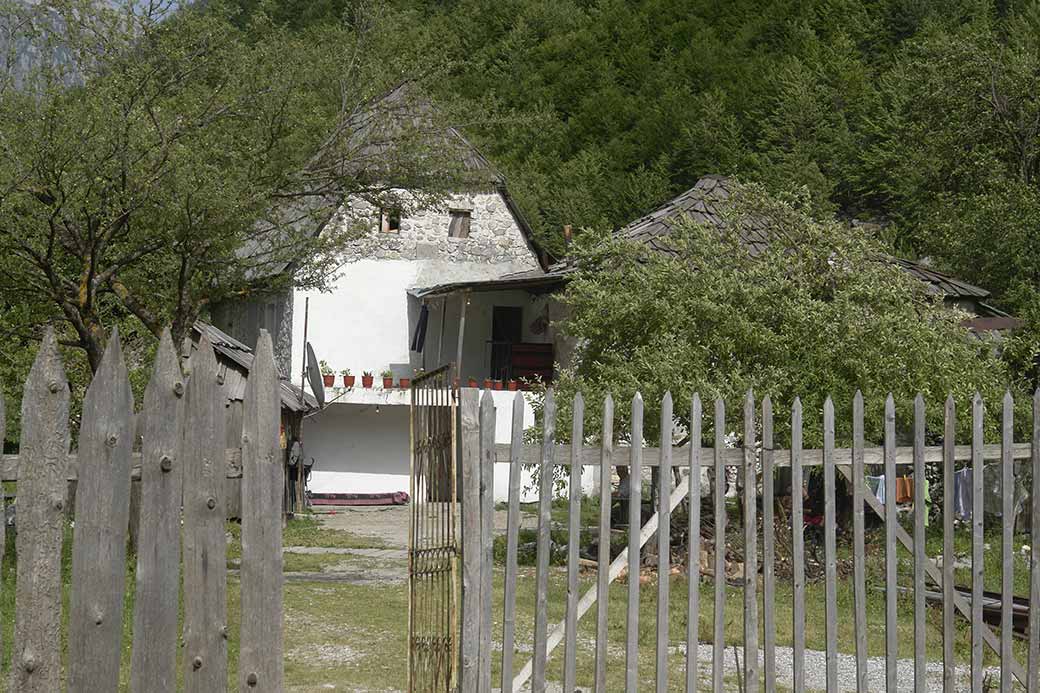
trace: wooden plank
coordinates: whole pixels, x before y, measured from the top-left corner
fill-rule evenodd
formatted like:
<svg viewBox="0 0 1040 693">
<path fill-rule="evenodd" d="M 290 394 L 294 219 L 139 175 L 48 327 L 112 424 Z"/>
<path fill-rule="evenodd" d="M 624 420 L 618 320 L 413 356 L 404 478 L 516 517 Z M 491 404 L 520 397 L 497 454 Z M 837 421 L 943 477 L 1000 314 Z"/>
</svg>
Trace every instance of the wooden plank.
<svg viewBox="0 0 1040 693">
<path fill-rule="evenodd" d="M 954 693 L 956 688 L 955 679 L 956 664 L 954 652 L 956 634 L 953 602 L 954 582 L 954 498 L 955 490 L 954 481 L 956 472 L 953 452 L 956 436 L 956 413 L 954 400 L 951 394 L 946 400 L 944 409 L 943 514 L 943 556 L 942 573 L 943 603 L 943 693 Z"/>
<path fill-rule="evenodd" d="M 640 548 L 638 529 L 641 525 L 642 450 L 643 436 L 643 401 L 640 394 L 636 392 L 631 405 L 631 429 L 629 499 L 628 593 L 626 627 L 626 693 L 635 693 L 638 687 L 638 634 L 639 628 Z"/>
<path fill-rule="evenodd" d="M 867 693 L 867 631 L 868 627 L 866 605 L 867 601 L 865 577 L 865 544 L 864 491 L 865 473 L 863 459 L 864 435 L 864 403 L 862 393 L 857 389 L 853 402 L 852 480 L 853 492 L 853 564 L 855 644 L 856 664 L 856 693 Z"/>
<path fill-rule="evenodd" d="M 724 466 L 742 467 L 744 463 L 743 452 L 738 448 L 724 448 L 721 452 Z M 523 464 L 541 465 L 541 447 L 537 445 L 525 445 L 522 454 Z M 884 461 L 884 448 L 871 447 L 863 450 L 864 462 L 868 465 L 881 465 Z M 660 447 L 643 447 L 643 467 L 657 467 L 660 463 Z M 821 466 L 823 459 L 822 449 L 803 449 L 803 466 Z M 943 446 L 927 446 L 924 451 L 925 462 L 929 464 L 941 464 L 944 458 Z M 570 445 L 556 445 L 553 465 L 568 466 L 571 455 Z M 913 461 L 913 447 L 895 447 L 894 452 L 897 465 L 910 465 Z M 688 445 L 673 447 L 673 466 L 683 468 L 688 465 Z M 835 465 L 849 467 L 852 462 L 852 448 L 837 448 L 834 452 Z M 582 465 L 597 465 L 599 458 L 599 447 L 584 446 L 582 450 Z M 790 467 L 790 450 L 779 448 L 774 451 L 774 467 L 779 468 Z M 1030 460 L 1031 451 L 1029 443 L 1017 443 L 1012 450 L 1014 460 Z M 1000 444 L 984 446 L 983 454 L 986 460 L 1001 460 L 1003 455 Z M 628 446 L 619 445 L 614 448 L 618 456 L 615 466 L 627 466 L 630 453 Z M 954 453 L 956 461 L 966 461 L 971 459 L 971 446 L 955 446 Z M 701 447 L 701 459 L 713 459 L 715 450 L 711 447 Z M 509 444 L 497 444 L 497 453 L 504 459 L 509 453 Z"/>
<path fill-rule="evenodd" d="M 64 508 L 66 489 L 66 464 L 69 446 L 68 414 L 69 410 L 69 388 L 61 362 L 53 329 L 48 327 L 27 379 L 22 401 L 20 446 L 24 473 L 19 483 L 18 515 L 19 529 L 16 535 L 17 577 L 15 600 L 16 613 L 8 690 L 14 693 L 53 693 L 61 687 L 61 630 L 62 610 L 61 559 L 64 530 Z"/>
<path fill-rule="evenodd" d="M 1013 617 L 1014 527 L 1014 470 L 1011 449 L 1014 439 L 1014 402 L 1009 390 L 1003 398 L 1002 425 L 1002 448 L 1004 452 L 1001 465 L 1002 527 L 1002 575 L 1000 673 L 1001 679 L 1001 693 L 1011 693 L 1013 686 L 1013 681 L 1011 669 L 1013 634 Z"/>
<path fill-rule="evenodd" d="M 926 657 L 925 642 L 927 624 L 925 606 L 925 540 L 925 519 L 928 512 L 925 497 L 925 467 L 923 455 L 925 432 L 925 405 L 923 397 L 919 392 L 914 401 L 914 462 L 913 466 L 914 498 L 913 520 L 914 524 L 914 572 L 913 576 L 914 584 L 913 602 L 914 618 L 914 685 L 915 693 L 924 693 L 927 687 Z"/>
<path fill-rule="evenodd" d="M 722 453 L 724 449 L 725 423 L 725 405 L 721 399 L 716 399 L 714 407 L 714 483 L 715 539 L 713 643 L 712 684 L 714 693 L 722 693 L 723 689 L 725 626 L 724 617 L 726 582 L 725 562 L 726 544 L 726 529 L 725 468 Z"/>
<path fill-rule="evenodd" d="M 608 630 L 608 598 L 609 570 L 605 567 L 610 564 L 611 498 L 611 478 L 612 470 L 614 402 L 609 393 L 604 399 L 600 468 L 600 512 L 597 575 L 597 590 L 598 598 L 594 689 L 595 693 L 606 693 Z"/>
<path fill-rule="evenodd" d="M 191 375 L 186 392 L 185 465 L 183 500 L 184 625 L 184 684 L 186 693 L 204 693 L 225 688 L 227 684 L 226 576 L 226 548 L 223 488 L 224 474 L 218 474 L 215 462 L 223 457 L 225 446 L 224 396 L 217 383 L 217 363 L 209 340 L 204 335 L 191 359 Z"/>
<path fill-rule="evenodd" d="M 791 494 L 792 554 L 792 630 L 793 638 L 792 655 L 793 689 L 794 693 L 805 693 L 805 581 L 804 558 L 804 521 L 803 498 L 804 491 L 803 470 L 801 462 L 803 434 L 802 421 L 802 407 L 800 398 L 796 397 L 792 406 L 791 422 L 792 456 L 791 474 L 792 490 Z"/>
<path fill-rule="evenodd" d="M 890 392 L 886 399 L 884 414 L 884 468 L 885 498 L 884 511 L 886 550 L 885 554 L 886 614 L 885 652 L 886 658 L 886 690 L 896 690 L 897 678 L 898 644 L 897 633 L 898 626 L 897 595 L 895 587 L 898 583 L 898 547 L 895 539 L 897 524 L 896 501 L 895 410 L 894 400 Z"/>
<path fill-rule="evenodd" d="M 689 506 L 688 519 L 688 545 L 687 564 L 688 584 L 687 607 L 686 658 L 685 666 L 686 674 L 686 693 L 695 693 L 699 686 L 698 676 L 699 634 L 699 601 L 701 580 L 699 563 L 700 559 L 701 468 L 700 445 L 702 434 L 702 405 L 699 394 L 695 393 L 692 397 L 690 419 L 690 437 L 693 443 L 689 448 L 688 501 Z"/>
<path fill-rule="evenodd" d="M 504 583 L 503 624 L 503 641 L 501 688 L 502 693 L 512 693 L 513 663 L 515 648 L 516 592 L 517 572 L 517 557 L 520 516 L 519 508 L 521 463 L 519 455 L 524 433 L 523 427 L 524 405 L 523 395 L 518 391 L 513 400 L 510 456 L 506 546 L 506 559 Z"/>
<path fill-rule="evenodd" d="M 490 391 L 485 391 L 481 399 L 480 412 L 480 467 L 479 496 L 481 555 L 480 568 L 480 627 L 479 662 L 479 690 L 486 691 L 491 689 L 492 675 L 491 642 L 493 591 L 493 564 L 494 480 L 496 416 L 494 397 Z M 434 535 L 440 530 L 434 525 Z"/>
<path fill-rule="evenodd" d="M 537 539 L 536 572 L 536 593 L 532 693 L 544 693 L 546 685 L 547 643 L 548 611 L 547 606 L 551 518 L 550 514 L 553 485 L 553 476 L 542 469 L 539 478 L 539 505 Z M 555 433 L 556 411 L 553 389 L 549 388 L 543 404 L 543 462 L 547 465 L 551 466 L 555 449 L 553 442 Z"/>
<path fill-rule="evenodd" d="M 755 447 L 755 402 L 753 393 L 748 390 L 744 403 L 744 430 L 743 441 L 744 463 L 742 474 L 744 489 L 744 575 L 744 666 L 745 690 L 749 693 L 757 693 L 759 684 L 758 651 L 758 606 L 757 599 L 758 557 L 757 540 L 758 536 L 757 515 L 757 459 Z"/>
<path fill-rule="evenodd" d="M 658 557 L 658 572 L 656 651 L 656 693 L 667 693 L 669 678 L 668 658 L 670 597 L 670 587 L 671 517 L 669 503 L 671 491 L 672 469 L 671 448 L 673 421 L 673 402 L 671 393 L 667 392 L 662 399 L 660 419 L 660 434 L 662 454 L 658 477 L 659 487 L 657 492 L 659 521 L 657 553 Z"/>
<path fill-rule="evenodd" d="M 1032 405 L 1032 448 L 1031 465 L 1032 481 L 1031 504 L 1032 508 L 1031 529 L 1031 550 L 1030 601 L 1031 605 L 1040 605 L 1040 388 L 1034 394 Z M 1040 693 L 1040 608 L 1031 608 L 1029 619 L 1029 630 L 1028 693 Z"/>
<path fill-rule="evenodd" d="M 242 540 L 240 653 L 238 670 L 239 688 L 243 693 L 252 692 L 280 693 L 284 688 L 282 538 L 280 514 L 272 511 L 279 506 L 283 488 L 283 463 L 279 440 L 280 412 L 280 389 L 271 336 L 266 330 L 261 330 L 256 347 L 254 362 L 248 378 L 244 397 L 241 436 L 243 466 L 242 489 Z"/>
<path fill-rule="evenodd" d="M 460 693 L 477 693 L 479 689 L 480 610 L 481 606 L 481 561 L 482 555 L 480 525 L 481 521 L 479 489 L 480 467 L 479 391 L 475 388 L 462 388 L 461 393 L 461 423 L 462 523 L 462 620 L 460 648 L 461 652 Z M 419 537 L 423 536 L 421 528 L 417 528 Z"/>
<path fill-rule="evenodd" d="M 133 411 L 134 401 L 117 331 L 113 331 L 99 366 L 84 397 L 79 442 L 79 456 L 84 462 L 79 469 L 72 557 L 72 579 L 68 628 L 68 692 L 88 693 L 118 689 L 125 589 L 127 532 L 129 520 L 130 456 L 134 443 Z"/>
<path fill-rule="evenodd" d="M 178 604 L 180 584 L 180 513 L 183 472 L 182 450 L 184 385 L 177 354 L 168 329 L 161 336 L 151 379 L 144 393 L 142 458 L 141 503 L 140 541 L 137 562 L 134 623 L 131 668 L 131 690 L 135 693 L 172 693 L 176 688 Z"/>
<path fill-rule="evenodd" d="M 837 690 L 837 639 L 836 538 L 835 495 L 836 497 L 835 470 L 833 457 L 835 431 L 834 408 L 832 399 L 828 395 L 824 404 L 824 499 L 824 541 L 825 563 L 825 604 L 826 670 L 827 690 L 832 691 Z"/>
<path fill-rule="evenodd" d="M 763 673 L 765 693 L 773 693 L 776 689 L 776 663 L 775 640 L 776 634 L 775 611 L 775 525 L 774 512 L 775 494 L 774 489 L 775 473 L 773 449 L 773 415 L 771 399 L 768 395 L 762 400 L 762 487 L 763 491 L 762 510 L 763 538 L 763 641 L 764 668 Z"/>
<path fill-rule="evenodd" d="M 579 597 L 578 570 L 581 524 L 580 520 L 582 488 L 582 470 L 580 449 L 579 445 L 584 439 L 583 427 L 584 411 L 584 402 L 582 394 L 578 393 L 574 396 L 572 408 L 572 430 L 571 439 L 574 443 L 569 474 L 569 521 L 566 612 L 565 617 L 564 690 L 574 691 L 576 683 L 577 617 L 577 605 Z"/>
<path fill-rule="evenodd" d="M 971 625 L 971 688 L 973 693 L 982 693 L 984 680 L 983 631 L 986 627 L 983 623 L 984 561 L 984 516 L 983 493 L 984 467 L 982 451 L 984 443 L 984 406 L 980 395 L 976 393 L 972 403 L 973 495 L 972 524 L 972 574 Z"/>
<path fill-rule="evenodd" d="M 19 477 L 19 455 L 3 455 L 0 459 L 0 481 L 17 482 Z M 241 450 L 228 448 L 225 453 L 227 479 L 241 478 Z M 520 459 L 524 465 L 541 465 L 541 445 L 523 445 Z M 722 453 L 725 466 L 743 466 L 743 453 L 738 449 L 724 449 Z M 568 466 L 571 455 L 570 445 L 556 445 L 553 465 Z M 673 447 L 673 466 L 684 468 L 688 466 L 689 446 Z M 944 453 L 942 445 L 925 447 L 925 463 L 942 463 Z M 822 450 L 804 450 L 803 455 L 803 466 L 822 466 Z M 660 462 L 660 448 L 644 448 L 644 467 L 657 467 Z M 865 448 L 864 453 L 865 464 L 878 465 L 883 463 L 882 448 Z M 790 467 L 790 449 L 775 449 L 774 454 L 774 467 L 779 468 Z M 598 465 L 599 448 L 586 446 L 582 451 L 582 465 Z M 1029 460 L 1031 456 L 1030 443 L 1016 443 L 1012 450 L 1014 460 Z M 835 463 L 838 467 L 851 465 L 851 449 L 835 449 Z M 982 451 L 985 460 L 999 460 L 1003 457 L 1000 445 L 985 445 Z M 896 460 L 899 465 L 912 464 L 912 448 L 900 447 L 896 449 Z M 75 453 L 68 455 L 66 479 L 75 482 L 78 463 Z M 614 465 L 628 467 L 629 446 L 616 446 L 615 451 L 618 455 Z M 132 455 L 131 480 L 141 480 L 141 454 L 137 452 Z M 971 461 L 971 446 L 954 446 L 955 461 Z M 496 456 L 504 459 L 510 456 L 510 444 L 496 444 Z M 701 447 L 700 454 L 702 459 L 714 458 L 714 450 L 710 447 Z"/>
</svg>

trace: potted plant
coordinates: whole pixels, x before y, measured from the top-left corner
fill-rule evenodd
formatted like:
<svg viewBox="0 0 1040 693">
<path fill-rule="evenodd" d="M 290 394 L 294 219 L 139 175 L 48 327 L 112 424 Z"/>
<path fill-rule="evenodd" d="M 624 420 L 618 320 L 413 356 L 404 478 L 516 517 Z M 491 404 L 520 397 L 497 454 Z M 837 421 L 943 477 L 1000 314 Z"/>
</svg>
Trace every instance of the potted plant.
<svg viewBox="0 0 1040 693">
<path fill-rule="evenodd" d="M 495 379 L 494 381 L 493 379 L 493 389 L 499 391 L 503 390 L 503 381 L 499 379 Z"/>
<path fill-rule="evenodd" d="M 411 378 L 409 377 L 400 377 L 399 380 L 399 387 L 402 389 L 406 389 L 410 388 L 410 384 Z"/>
<path fill-rule="evenodd" d="M 391 389 L 393 386 L 393 374 L 391 370 L 388 369 L 381 372 L 381 376 L 384 389 Z"/>
<path fill-rule="evenodd" d="M 475 388 L 478 387 L 478 382 L 475 378 L 471 377 L 468 378 L 467 386 L 471 388 Z"/>
<path fill-rule="evenodd" d="M 319 369 L 322 375 L 323 383 L 325 387 L 333 387 L 335 380 L 335 375 L 333 370 L 326 361 L 322 360 L 319 363 Z"/>
<path fill-rule="evenodd" d="M 483 379 L 483 389 L 488 390 L 492 389 L 493 385 L 492 379 L 488 378 Z"/>
<path fill-rule="evenodd" d="M 344 387 L 348 388 L 352 388 L 355 383 L 355 376 L 350 372 L 352 371 L 348 368 L 341 370 L 341 374 L 343 377 L 343 381 Z"/>
<path fill-rule="evenodd" d="M 519 381 L 515 379 L 510 379 L 508 382 L 507 387 L 509 391 L 517 391 L 519 387 Z"/>
<path fill-rule="evenodd" d="M 363 388 L 371 388 L 373 384 L 373 376 L 372 372 L 367 371 L 363 371 L 362 382 Z"/>
</svg>

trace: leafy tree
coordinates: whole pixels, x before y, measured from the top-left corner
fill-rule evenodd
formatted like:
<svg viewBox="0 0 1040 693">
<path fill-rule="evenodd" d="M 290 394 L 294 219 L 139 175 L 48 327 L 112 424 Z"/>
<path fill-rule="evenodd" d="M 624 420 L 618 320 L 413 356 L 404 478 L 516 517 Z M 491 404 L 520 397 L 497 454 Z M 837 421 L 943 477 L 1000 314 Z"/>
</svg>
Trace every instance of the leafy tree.
<svg viewBox="0 0 1040 693">
<path fill-rule="evenodd" d="M 130 319 L 155 336 L 170 323 L 178 340 L 211 305 L 227 297 L 284 289 L 290 276 L 275 271 L 292 262 L 297 286 L 321 286 L 330 264 L 350 234 L 315 234 L 348 193 L 408 205 L 424 205 L 457 183 L 459 176 L 448 139 L 433 137 L 435 114 L 415 118 L 415 90 L 398 90 L 395 100 L 377 99 L 408 76 L 406 63 L 385 54 L 385 27 L 377 23 L 329 24 L 293 33 L 259 12 L 242 28 L 219 2 L 173 10 L 159 4 L 112 4 L 81 0 L 55 0 L 29 5 L 7 2 L 0 7 L 0 21 L 13 35 L 7 46 L 36 45 L 40 58 L 28 67 L 8 59 L 0 91 L 0 251 L 6 259 L 0 287 L 4 301 L 32 308 L 14 313 L 25 318 L 21 332 L 48 319 L 64 325 L 65 343 L 83 351 L 91 370 L 98 366 L 109 327 Z M 407 200 L 394 192 L 408 187 Z"/>
<path fill-rule="evenodd" d="M 705 404 L 707 431 L 713 399 L 722 397 L 729 406 L 731 430 L 739 430 L 740 404 L 748 389 L 774 400 L 779 441 L 788 429 L 788 407 L 797 395 L 805 407 L 806 445 L 821 446 L 821 414 L 824 399 L 831 395 L 838 410 L 850 413 L 837 417 L 839 439 L 851 438 L 851 402 L 857 388 L 865 394 L 867 440 L 881 440 L 885 395 L 892 391 L 903 423 L 910 419 L 912 398 L 920 391 L 930 406 L 929 431 L 942 430 L 942 401 L 951 393 L 964 413 L 973 393 L 979 390 L 994 407 L 1012 379 L 990 342 L 973 337 L 959 324 L 966 315 L 947 306 L 921 282 L 893 264 L 880 244 L 860 231 L 833 220 L 816 220 L 805 210 L 805 199 L 777 199 L 756 185 L 741 186 L 723 212 L 723 227 L 680 223 L 665 242 L 670 252 L 655 252 L 644 245 L 617 239 L 604 243 L 578 242 L 575 259 L 578 269 L 562 295 L 570 311 L 559 327 L 578 342 L 574 368 L 562 372 L 557 386 L 564 420 L 570 395 L 582 390 L 590 413 L 586 425 L 596 427 L 603 395 L 613 393 L 618 410 L 617 426 L 624 434 L 631 396 L 639 390 L 647 404 L 646 435 L 653 442 L 657 429 L 654 411 L 666 390 L 676 396 L 676 418 L 687 423 L 690 394 L 699 392 Z M 773 241 L 757 255 L 741 240 L 742 228 L 762 229 Z"/>
</svg>

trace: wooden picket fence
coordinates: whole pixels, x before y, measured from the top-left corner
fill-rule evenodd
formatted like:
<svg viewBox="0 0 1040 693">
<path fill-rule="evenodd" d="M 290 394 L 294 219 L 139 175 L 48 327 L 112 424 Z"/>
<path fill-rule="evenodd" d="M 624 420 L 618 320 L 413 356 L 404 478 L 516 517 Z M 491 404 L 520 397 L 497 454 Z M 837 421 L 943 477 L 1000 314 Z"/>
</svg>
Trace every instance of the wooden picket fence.
<svg viewBox="0 0 1040 693">
<path fill-rule="evenodd" d="M 511 444 L 495 445 L 496 412 L 491 394 L 464 388 L 461 399 L 462 501 L 479 505 L 463 528 L 463 608 L 461 692 L 491 691 L 492 563 L 489 541 L 494 463 L 509 461 L 509 489 L 504 576 L 501 691 L 511 693 L 529 682 L 534 693 L 546 691 L 548 656 L 563 642 L 563 691 L 574 691 L 579 684 L 601 693 L 608 690 L 608 600 L 600 597 L 627 566 L 628 575 L 624 675 L 626 692 L 638 690 L 641 549 L 657 533 L 657 575 L 670 575 L 672 511 L 688 496 L 690 503 L 686 564 L 691 567 L 686 609 L 685 676 L 678 690 L 699 691 L 698 649 L 702 643 L 723 643 L 727 584 L 724 549 L 714 551 L 714 633 L 700 634 L 701 468 L 714 472 L 714 536 L 724 536 L 728 517 L 725 495 L 725 467 L 738 467 L 743 480 L 761 478 L 761 497 L 756 483 L 743 483 L 744 570 L 741 589 L 743 593 L 744 652 L 761 654 L 744 657 L 742 677 L 746 691 L 777 690 L 776 618 L 792 618 L 793 691 L 805 691 L 805 524 L 791 523 L 792 609 L 787 615 L 776 613 L 775 475 L 779 468 L 789 467 L 792 489 L 802 489 L 807 467 L 822 466 L 824 503 L 826 690 L 838 689 L 838 619 L 854 619 L 856 690 L 897 690 L 897 548 L 900 543 L 913 555 L 913 690 L 926 691 L 926 579 L 942 590 L 943 690 L 965 690 L 955 673 L 954 640 L 956 614 L 970 622 L 970 678 L 970 691 L 982 693 L 984 646 L 999 655 L 1001 690 L 1040 691 L 1040 391 L 1034 399 L 1031 443 L 1013 442 L 1013 402 L 1009 394 L 1002 404 L 1001 443 L 987 446 L 983 434 L 983 402 L 977 396 L 972 407 L 972 445 L 955 446 L 956 414 L 952 398 L 946 402 L 942 445 L 925 446 L 925 403 L 920 396 L 914 401 L 912 447 L 896 447 L 896 411 L 891 395 L 885 405 L 883 447 L 865 448 L 863 397 L 855 395 L 852 448 L 835 448 L 835 410 L 829 397 L 823 409 L 824 448 L 803 450 L 802 406 L 796 398 L 791 409 L 791 449 L 774 448 L 772 403 L 767 396 L 758 406 L 750 392 L 744 403 L 741 447 L 726 448 L 726 409 L 722 401 L 714 402 L 714 445 L 673 447 L 673 402 L 670 394 L 661 401 L 661 447 L 646 447 L 643 435 L 643 399 L 637 394 L 632 402 L 629 446 L 615 446 L 613 400 L 605 398 L 600 445 L 584 445 L 584 403 L 580 393 L 573 401 L 572 445 L 556 444 L 556 403 L 551 389 L 544 400 L 542 445 L 524 445 L 522 394 L 514 401 Z M 1032 478 L 1030 596 L 1027 663 L 1016 662 L 1012 652 L 1013 526 L 1004 521 L 1001 533 L 1002 595 L 999 634 L 983 620 L 983 460 L 999 459 L 1003 489 L 1013 488 L 1015 460 L 1029 459 Z M 925 553 L 925 465 L 942 465 L 943 556 L 954 557 L 954 476 L 958 462 L 969 462 L 973 472 L 971 600 L 954 590 L 954 560 L 938 563 Z M 521 467 L 540 465 L 532 661 L 517 671 L 516 595 Z M 551 508 L 556 467 L 570 483 L 565 619 L 551 628 L 548 620 Z M 615 466 L 629 466 L 631 479 L 640 480 L 645 467 L 659 467 L 656 515 L 641 524 L 641 483 L 631 483 L 627 550 L 610 561 L 611 473 Z M 853 514 L 853 614 L 838 613 L 835 497 L 837 472 L 851 481 Z M 583 467 L 600 468 L 597 584 L 579 596 L 581 481 Z M 867 591 L 864 504 L 883 518 L 885 537 L 885 623 L 867 623 L 867 601 L 881 596 Z M 912 535 L 899 524 L 895 502 L 881 503 L 865 484 L 865 464 L 884 464 L 886 499 L 896 499 L 896 465 L 913 464 L 914 502 Z M 677 690 L 669 679 L 669 579 L 657 580 L 655 690 Z M 596 604 L 595 662 L 590 681 L 577 681 L 577 621 Z M 885 631 L 885 681 L 868 680 L 867 631 L 879 627 Z M 712 691 L 724 691 L 724 649 L 713 648 L 710 677 Z M 702 402 L 695 394 L 690 403 L 690 441 L 702 440 Z M 803 518 L 802 493 L 791 493 L 791 518 Z M 1013 517 L 1013 493 L 1003 493 L 1003 517 Z M 686 468 L 685 482 L 673 487 L 673 467 Z"/>
<path fill-rule="evenodd" d="M 53 332 L 48 330 L 24 388 L 19 456 L 5 460 L 5 480 L 17 479 L 15 627 L 7 689 L 13 693 L 102 692 L 120 689 L 131 475 L 140 475 L 142 490 L 129 679 L 133 692 L 216 691 L 228 688 L 228 635 L 224 503 L 226 403 L 218 387 L 216 358 L 205 336 L 191 360 L 190 377 L 185 377 L 169 333 L 161 338 L 152 377 L 144 393 L 143 426 L 136 426 L 134 400 L 117 332 L 113 333 L 100 366 L 85 395 L 76 453 L 70 456 L 69 389 Z M 243 500 L 239 688 L 243 691 L 283 691 L 281 516 L 283 469 L 279 440 L 279 385 L 270 336 L 262 333 L 247 388 L 241 450 Z M 62 548 L 68 519 L 74 520 L 67 632 L 63 634 Z M 67 483 L 76 478 L 74 518 L 67 518 Z M 183 565 L 183 618 L 178 614 Z M 0 396 L 0 433 L 4 432 L 3 400 Z"/>
</svg>

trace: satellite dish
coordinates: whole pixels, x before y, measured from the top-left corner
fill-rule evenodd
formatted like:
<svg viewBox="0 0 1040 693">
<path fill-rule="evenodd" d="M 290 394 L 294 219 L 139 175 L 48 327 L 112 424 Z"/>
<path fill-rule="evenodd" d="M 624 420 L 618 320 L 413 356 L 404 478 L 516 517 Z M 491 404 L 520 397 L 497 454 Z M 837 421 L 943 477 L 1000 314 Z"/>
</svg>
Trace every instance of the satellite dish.
<svg viewBox="0 0 1040 693">
<path fill-rule="evenodd" d="M 306 377 L 314 396 L 318 403 L 319 408 L 324 407 L 325 401 L 325 393 L 322 375 L 319 368 L 317 359 L 311 344 L 308 341 L 305 346 L 306 356 Z"/>
</svg>

